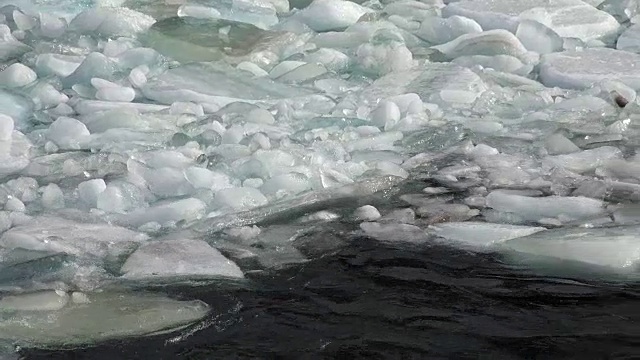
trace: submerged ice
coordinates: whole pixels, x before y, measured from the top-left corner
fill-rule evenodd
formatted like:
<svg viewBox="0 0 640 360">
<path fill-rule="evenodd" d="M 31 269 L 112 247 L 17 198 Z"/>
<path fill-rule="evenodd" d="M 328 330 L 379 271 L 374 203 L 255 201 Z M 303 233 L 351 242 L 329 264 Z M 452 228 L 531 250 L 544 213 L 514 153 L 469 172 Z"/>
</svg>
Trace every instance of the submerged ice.
<svg viewBox="0 0 640 360">
<path fill-rule="evenodd" d="M 285 0 L 65 1 L 8 0 L 0 8 L 0 294 L 0 341 L 47 346 L 84 343 L 178 328 L 201 319 L 209 309 L 203 303 L 179 301 L 133 290 L 146 284 L 208 279 L 243 281 L 247 274 L 306 261 L 335 249 L 353 237 L 364 236 L 399 246 L 434 244 L 581 264 L 612 272 L 637 272 L 638 243 L 632 233 L 640 221 L 639 108 L 636 94 L 640 87 L 637 14 L 631 3 L 566 0 L 499 0 L 354 2 L 343 0 L 290 1 Z M 326 241 L 326 230 L 335 228 L 345 239 Z M 131 312 L 117 313 L 118 306 L 130 307 Z"/>
</svg>

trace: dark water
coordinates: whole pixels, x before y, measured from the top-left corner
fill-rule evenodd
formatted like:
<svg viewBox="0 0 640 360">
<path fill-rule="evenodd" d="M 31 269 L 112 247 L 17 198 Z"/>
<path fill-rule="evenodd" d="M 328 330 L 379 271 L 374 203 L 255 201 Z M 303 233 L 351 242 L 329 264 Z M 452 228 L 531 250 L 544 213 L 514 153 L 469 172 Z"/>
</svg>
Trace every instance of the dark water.
<svg viewBox="0 0 640 360">
<path fill-rule="evenodd" d="M 335 254 L 277 271 L 252 275 L 251 286 L 222 289 L 214 286 L 191 288 L 174 287 L 162 289 L 178 296 L 198 298 L 212 305 L 215 311 L 200 327 L 206 327 L 184 338 L 176 338 L 179 333 L 108 343 L 93 347 L 63 351 L 23 350 L 24 359 L 579 359 L 640 359 L 640 285 L 591 282 L 537 276 L 526 268 L 505 264 L 499 255 L 475 254 L 440 246 L 430 246 L 410 248 L 385 245 L 360 237 Z"/>
</svg>

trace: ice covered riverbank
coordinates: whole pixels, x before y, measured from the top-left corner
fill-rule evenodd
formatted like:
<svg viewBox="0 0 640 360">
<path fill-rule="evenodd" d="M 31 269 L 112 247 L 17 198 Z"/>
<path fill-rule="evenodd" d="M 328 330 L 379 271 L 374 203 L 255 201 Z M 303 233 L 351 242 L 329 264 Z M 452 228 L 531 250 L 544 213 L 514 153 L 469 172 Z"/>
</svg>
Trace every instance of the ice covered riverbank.
<svg viewBox="0 0 640 360">
<path fill-rule="evenodd" d="M 640 58 L 636 25 L 638 4 L 574 0 L 542 1 L 370 1 L 316 0 L 312 2 L 195 0 L 154 2 L 141 0 L 84 2 L 12 0 L 0 2 L 0 115 L 0 206 L 0 264 L 3 296 L 29 296 L 40 291 L 97 294 L 108 285 L 210 278 L 243 279 L 246 273 L 305 261 L 340 247 L 316 235 L 329 226 L 347 235 L 365 235 L 385 242 L 450 245 L 480 251 L 503 251 L 540 259 L 581 264 L 634 277 L 640 253 L 637 226 L 640 222 L 640 163 L 637 156 L 640 114 L 635 92 L 640 86 Z M 198 320 L 187 313 L 174 324 Z M 28 335 L 11 341 L 31 341 Z"/>
</svg>

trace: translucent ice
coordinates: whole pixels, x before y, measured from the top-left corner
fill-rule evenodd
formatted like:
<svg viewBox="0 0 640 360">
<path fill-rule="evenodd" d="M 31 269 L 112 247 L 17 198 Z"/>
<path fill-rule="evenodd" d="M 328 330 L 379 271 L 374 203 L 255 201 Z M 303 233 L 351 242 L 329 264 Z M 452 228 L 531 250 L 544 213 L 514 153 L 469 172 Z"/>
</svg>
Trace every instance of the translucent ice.
<svg viewBox="0 0 640 360">
<path fill-rule="evenodd" d="M 205 216 L 206 204 L 202 201 L 195 198 L 187 198 L 170 202 L 159 203 L 149 208 L 139 208 L 123 216 L 121 221 L 125 224 L 138 227 L 148 223 L 153 222 L 163 225 L 180 222 L 192 222 Z"/>
<path fill-rule="evenodd" d="M 482 28 L 478 23 L 471 19 L 461 16 L 455 15 L 447 18 L 433 17 L 429 17 L 423 20 L 418 31 L 417 30 L 416 35 L 434 45 L 443 44 L 453 40 L 458 37 L 465 34 L 476 33 L 482 32 Z"/>
<path fill-rule="evenodd" d="M 477 33 L 473 33 L 462 35 L 449 42 L 433 47 L 441 52 L 449 59 L 454 59 L 461 56 L 484 55 L 490 56 L 495 55 L 508 55 L 513 56 L 522 60 L 527 60 L 527 50 L 516 36 L 506 30 L 496 29 Z"/>
<path fill-rule="evenodd" d="M 578 173 L 583 173 L 596 170 L 594 169 L 613 160 L 617 160 L 622 158 L 622 152 L 617 147 L 607 146 L 604 146 L 593 149 L 561 155 L 549 156 L 544 159 L 545 163 L 552 166 L 562 167 L 568 170 Z"/>
<path fill-rule="evenodd" d="M 216 192 L 215 203 L 221 208 L 229 208 L 238 211 L 247 210 L 267 204 L 268 202 L 267 198 L 258 189 L 247 187 L 232 188 L 222 189 Z"/>
<path fill-rule="evenodd" d="M 23 55 L 27 52 L 32 48 L 19 41 L 12 35 L 9 27 L 5 24 L 0 24 L 0 61 L 7 61 L 18 58 Z"/>
<path fill-rule="evenodd" d="M 251 77 L 242 72 L 221 64 L 214 63 L 185 65 L 170 70 L 155 79 L 148 82 L 142 89 L 143 93 L 149 98 L 165 104 L 171 104 L 176 101 L 187 101 L 212 104 L 221 107 L 237 100 L 260 100 L 286 98 L 311 94 L 305 90 L 275 83 L 267 79 Z"/>
<path fill-rule="evenodd" d="M 443 10 L 443 16 L 461 15 L 472 19 L 478 22 L 484 30 L 499 29 L 505 29 L 515 33 L 518 24 L 521 19 L 531 19 L 546 25 L 562 37 L 575 37 L 585 41 L 601 38 L 615 34 L 619 25 L 614 17 L 580 0 L 556 0 L 552 1 L 542 0 L 465 0 L 448 4 Z"/>
<path fill-rule="evenodd" d="M 15 309 L 0 320 L 0 338 L 22 346 L 62 346 L 87 344 L 132 336 L 148 335 L 159 332 L 181 328 L 202 318 L 208 313 L 210 307 L 199 301 L 178 301 L 159 294 L 111 290 L 92 293 L 79 293 L 75 292 L 70 295 L 59 291 L 53 291 L 42 293 L 16 295 L 11 301 L 24 307 L 27 302 L 34 304 L 29 309 Z M 2 308 L 3 312 L 10 310 Z M 33 311 L 34 307 L 40 311 Z"/>
<path fill-rule="evenodd" d="M 531 255 L 548 257 L 581 262 L 593 265 L 605 267 L 611 270 L 620 271 L 633 270 L 640 257 L 640 243 L 637 236 L 639 230 L 637 226 L 593 229 L 579 228 L 554 229 L 508 241 L 503 244 L 506 248 Z"/>
<path fill-rule="evenodd" d="M 472 102 L 488 88 L 479 76 L 470 70 L 453 64 L 439 63 L 426 63 L 419 69 L 398 73 L 392 73 L 377 80 L 370 86 L 362 91 L 361 96 L 365 103 L 375 104 L 382 99 L 388 99 L 394 96 L 414 93 L 406 102 L 406 106 L 416 100 L 442 102 L 444 98 L 448 100 L 453 99 L 467 103 Z"/>
<path fill-rule="evenodd" d="M 244 0 L 239 1 L 237 0 L 232 1 L 228 0 L 208 0 L 204 1 L 190 1 L 179 8 L 177 14 L 180 16 L 186 16 L 202 18 L 209 18 L 235 21 L 250 24 L 263 29 L 267 29 L 278 23 L 278 18 L 276 15 L 276 9 L 272 2 L 263 0 L 256 1 Z"/>
<path fill-rule="evenodd" d="M 10 88 L 14 88 L 21 87 L 25 86 L 33 82 L 37 79 L 37 75 L 33 70 L 26 66 L 22 64 L 18 63 L 14 63 L 6 68 L 0 72 L 0 85 Z"/>
<path fill-rule="evenodd" d="M 582 51 L 569 51 L 544 55 L 541 59 L 540 72 L 540 79 L 543 84 L 550 87 L 556 86 L 571 89 L 586 89 L 604 80 L 617 80 L 635 89 L 640 88 L 640 55 L 625 51 L 606 48 L 595 48 Z"/>
<path fill-rule="evenodd" d="M 397 242 L 422 243 L 426 241 L 429 237 L 426 231 L 414 225 L 406 224 L 401 224 L 391 223 L 387 224 L 375 222 L 363 222 L 360 227 L 368 237 L 370 236 L 380 241 L 391 242 Z"/>
<path fill-rule="evenodd" d="M 80 149 L 84 147 L 89 139 L 90 132 L 83 123 L 75 119 L 66 117 L 59 117 L 56 121 L 52 123 L 47 131 L 47 138 L 56 143 L 60 148 L 67 149 Z"/>
<path fill-rule="evenodd" d="M 130 255 L 120 270 L 126 279 L 152 279 L 178 277 L 215 277 L 244 278 L 243 273 L 237 265 L 226 258 L 217 250 L 208 245 L 204 240 L 178 240 L 153 241 L 143 245 Z"/>
<path fill-rule="evenodd" d="M 357 22 L 359 18 L 371 10 L 369 10 L 353 2 L 342 0 L 314 0 L 311 4 L 296 15 L 300 20 L 316 31 L 321 31 L 342 30 Z"/>
<path fill-rule="evenodd" d="M 486 246 L 503 242 L 512 239 L 536 233 L 547 229 L 540 227 L 534 227 L 476 222 L 449 222 L 430 226 L 430 228 L 438 236 L 446 239 L 474 246 Z"/>
<path fill-rule="evenodd" d="M 57 217 L 47 216 L 36 218 L 27 224 L 14 227 L 0 236 L 0 246 L 8 249 L 20 248 L 57 253 L 61 252 L 82 257 L 93 256 L 101 259 L 107 256 L 118 256 L 129 251 L 131 247 L 147 239 L 146 235 L 120 227 L 101 223 L 81 223 Z"/>
<path fill-rule="evenodd" d="M 102 35 L 111 37 L 122 36 L 133 36 L 138 33 L 147 30 L 155 21 L 152 17 L 130 9 L 122 7 L 96 7 L 87 10 L 77 15 L 69 25 L 69 28 L 80 33 L 85 33 L 96 32 Z"/>
<path fill-rule="evenodd" d="M 592 218 L 605 214 L 604 203 L 598 200 L 582 197 L 561 197 L 557 196 L 543 197 L 530 197 L 518 195 L 513 195 L 498 191 L 492 191 L 486 198 L 487 206 L 499 211 L 516 214 L 524 219 L 528 220 L 537 221 L 546 218 L 579 219 Z"/>
<path fill-rule="evenodd" d="M 516 32 L 516 36 L 528 50 L 536 52 L 540 54 L 544 54 L 561 51 L 563 48 L 563 41 L 561 37 L 551 29 L 544 25 L 536 21 L 530 20 L 524 20 L 519 23 Z"/>
<path fill-rule="evenodd" d="M 623 50 L 636 53 L 640 53 L 640 24 L 634 24 L 626 29 L 622 34 L 618 37 L 616 45 L 616 49 Z"/>
<path fill-rule="evenodd" d="M 78 186 L 78 194 L 81 201 L 88 206 L 96 208 L 98 197 L 106 188 L 106 185 L 103 179 L 93 179 L 80 183 Z"/>
</svg>

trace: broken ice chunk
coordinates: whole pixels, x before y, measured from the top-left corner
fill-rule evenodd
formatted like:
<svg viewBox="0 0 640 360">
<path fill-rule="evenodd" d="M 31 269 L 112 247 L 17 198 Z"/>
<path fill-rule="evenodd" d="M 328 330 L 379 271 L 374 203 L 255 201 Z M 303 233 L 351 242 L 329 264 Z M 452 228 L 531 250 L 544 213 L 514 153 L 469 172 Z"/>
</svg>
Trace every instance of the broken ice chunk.
<svg viewBox="0 0 640 360">
<path fill-rule="evenodd" d="M 147 236 L 141 233 L 135 232 L 125 228 L 101 223 L 81 223 L 56 217 L 46 216 L 35 218 L 26 224 L 14 227 L 0 236 L 0 246 L 10 249 L 20 248 L 39 251 L 60 252 L 78 256 L 94 256 L 102 259 L 108 256 L 119 256 L 129 251 L 136 244 L 147 240 Z"/>
<path fill-rule="evenodd" d="M 53 311 L 62 309 L 67 303 L 69 299 L 68 294 L 63 291 L 57 290 L 46 290 L 48 291 L 43 291 L 18 295 L 12 295 L 6 296 L 0 299 L 0 311 Z"/>
<path fill-rule="evenodd" d="M 93 52 L 86 56 L 86 57 L 78 67 L 69 75 L 63 79 L 63 85 L 66 87 L 70 87 L 76 84 L 89 84 L 92 78 L 101 78 L 107 80 L 112 80 L 117 70 L 116 64 L 110 59 L 101 53 L 97 52 Z"/>
<path fill-rule="evenodd" d="M 634 24 L 628 28 L 618 37 L 616 45 L 616 49 L 621 50 L 627 51 L 635 53 L 640 53 L 640 24 Z"/>
<path fill-rule="evenodd" d="M 0 338 L 21 346 L 54 347 L 88 344 L 109 340 L 151 334 L 181 328 L 202 318 L 208 313 L 209 307 L 201 301 L 179 301 L 160 294 L 146 294 L 139 291 L 129 293 L 112 289 L 76 296 L 61 309 L 55 310 L 55 296 L 69 298 L 68 294 L 61 294 L 50 292 L 43 294 L 36 293 L 16 295 L 11 301 L 19 307 L 24 305 L 29 299 L 33 305 L 31 309 L 11 312 L 0 323 Z"/>
<path fill-rule="evenodd" d="M 42 204 L 45 209 L 57 209 L 64 208 L 64 196 L 62 191 L 58 185 L 52 183 L 42 188 L 42 199 L 41 197 Z"/>
<path fill-rule="evenodd" d="M 563 40 L 556 32 L 537 21 L 529 20 L 522 20 L 519 24 L 516 31 L 516 36 L 528 50 L 536 52 L 540 54 L 546 54 L 561 51 L 563 48 Z"/>
<path fill-rule="evenodd" d="M 543 227 L 535 227 L 477 222 L 448 222 L 428 227 L 438 236 L 450 240 L 474 246 L 478 246 L 482 247 L 499 243 L 512 239 L 528 235 L 545 230 Z"/>
<path fill-rule="evenodd" d="M 359 67 L 365 72 L 373 75 L 382 76 L 394 72 L 409 70 L 413 64 L 413 59 L 411 51 L 403 43 L 395 42 L 396 43 L 379 44 L 366 43 L 359 46 L 356 52 L 356 57 Z"/>
<path fill-rule="evenodd" d="M 16 88 L 25 86 L 33 82 L 37 79 L 37 75 L 33 70 L 26 66 L 20 63 L 14 63 L 6 68 L 0 72 L 0 85 L 4 86 L 8 88 Z"/>
<path fill-rule="evenodd" d="M 551 156 L 547 156 L 543 161 L 546 165 L 565 168 L 566 169 L 578 173 L 584 173 L 592 171 L 601 166 L 615 160 L 622 159 L 622 153 L 617 147 L 607 146 L 604 146 L 593 149 L 568 154 Z"/>
<path fill-rule="evenodd" d="M 299 20 L 306 24 L 312 29 L 316 31 L 325 31 L 342 30 L 355 23 L 365 14 L 370 10 L 353 2 L 342 0 L 314 0 L 311 4 L 296 15 Z"/>
<path fill-rule="evenodd" d="M 640 230 L 639 226 L 624 226 L 626 227 L 602 228 L 595 228 L 591 229 L 581 228 L 554 229 L 507 241 L 503 244 L 506 248 L 531 255 L 548 257 L 581 262 L 593 265 L 600 266 L 619 271 L 634 271 L 640 257 L 640 240 L 637 235 Z"/>
<path fill-rule="evenodd" d="M 546 139 L 545 140 L 545 148 L 549 155 L 554 155 L 574 153 L 580 151 L 580 148 L 563 135 L 559 133 L 555 133 L 557 134 L 553 134 Z"/>
<path fill-rule="evenodd" d="M 464 34 L 477 33 L 481 33 L 483 30 L 477 22 L 471 19 L 461 16 L 455 15 L 447 18 L 432 17 L 425 18 L 422 22 L 419 29 L 415 34 L 419 37 L 434 45 L 440 45 L 451 41 Z"/>
<path fill-rule="evenodd" d="M 268 203 L 267 198 L 258 189 L 247 187 L 238 187 L 232 188 L 222 189 L 216 192 L 216 195 L 214 201 L 220 208 L 230 208 L 236 211 L 242 211 L 265 205 Z"/>
<path fill-rule="evenodd" d="M 0 114 L 0 141 L 8 141 L 12 139 L 12 137 L 14 129 L 14 123 L 13 119 L 9 116 L 2 114 Z"/>
<path fill-rule="evenodd" d="M 365 205 L 358 208 L 354 211 L 353 216 L 355 220 L 364 221 L 373 221 L 378 220 L 381 216 L 380 212 L 373 206 L 369 205 Z"/>
<path fill-rule="evenodd" d="M 181 6 L 177 11 L 177 15 L 182 17 L 189 16 L 189 17 L 219 19 L 234 21 L 253 25 L 262 29 L 268 29 L 278 23 L 278 19 L 275 6 L 270 1 L 260 0 L 209 0 L 201 3 L 197 2 L 193 4 L 188 3 Z"/>
<path fill-rule="evenodd" d="M 237 265 L 223 256 L 219 251 L 211 247 L 204 240 L 178 240 L 152 241 L 141 246 L 127 259 L 120 271 L 124 274 L 122 278 L 135 280 L 146 279 L 195 276 L 200 277 L 215 277 L 244 278 L 243 273 Z"/>
<path fill-rule="evenodd" d="M 81 201 L 85 204 L 91 208 L 95 208 L 97 205 L 98 196 L 106 189 L 106 185 L 103 179 L 93 179 L 80 183 L 78 186 L 78 194 Z"/>
<path fill-rule="evenodd" d="M 254 78 L 241 71 L 232 68 L 221 63 L 199 63 L 185 65 L 169 70 L 158 77 L 147 82 L 142 91 L 147 98 L 169 105 L 177 101 L 212 104 L 221 107 L 238 100 L 249 102 L 253 100 L 282 99 L 308 95 L 312 92 L 296 87 L 292 87 L 263 78 Z"/>
<path fill-rule="evenodd" d="M 528 60 L 528 51 L 522 44 L 515 35 L 505 30 L 498 29 L 477 33 L 465 34 L 447 43 L 433 47 L 444 54 L 448 59 L 454 59 L 461 56 L 484 55 L 488 56 L 499 55 L 510 55 L 522 60 Z"/>
<path fill-rule="evenodd" d="M 23 55 L 27 52 L 32 48 L 19 41 L 11 34 L 11 29 L 5 24 L 0 24 L 0 61 L 7 61 L 18 58 Z"/>
<path fill-rule="evenodd" d="M 79 67 L 83 60 L 82 56 L 63 55 L 59 54 L 46 53 L 44 54 L 39 54 L 35 61 L 35 70 L 40 76 L 55 75 L 62 77 L 66 77 L 70 75 Z"/>
<path fill-rule="evenodd" d="M 89 140 L 90 133 L 86 126 L 81 122 L 75 119 L 66 117 L 60 117 L 50 125 L 46 133 L 47 138 L 56 143 L 57 146 L 63 149 L 75 149 L 75 150 L 83 148 Z"/>
<path fill-rule="evenodd" d="M 530 197 L 517 195 L 513 195 L 498 191 L 492 191 L 486 198 L 486 202 L 488 207 L 504 212 L 515 214 L 526 220 L 537 221 L 546 218 L 580 219 L 593 218 L 604 215 L 606 212 L 603 201 L 582 197 L 563 197 L 559 196 L 539 197 Z"/>
<path fill-rule="evenodd" d="M 375 222 L 362 222 L 360 227 L 366 235 L 381 241 L 396 242 L 423 243 L 429 238 L 429 235 L 422 229 L 414 225 L 391 223 L 386 224 Z"/>
<path fill-rule="evenodd" d="M 574 37 L 586 41 L 594 39 L 598 39 L 615 34 L 620 25 L 614 17 L 580 0 L 565 0 L 561 1 L 533 0 L 524 1 L 518 0 L 463 0 L 449 3 L 442 11 L 444 17 L 455 15 L 465 16 L 478 22 L 484 30 L 499 29 L 505 29 L 515 33 L 519 22 L 523 19 L 535 20 L 547 26 L 557 33 L 562 37 Z"/>
<path fill-rule="evenodd" d="M 606 48 L 593 48 L 582 51 L 568 51 L 544 55 L 541 59 L 540 70 L 540 79 L 543 84 L 549 87 L 558 87 L 570 89 L 586 89 L 604 80 L 614 80 L 619 81 L 635 89 L 640 88 L 640 55 L 625 51 Z"/>
<path fill-rule="evenodd" d="M 467 102 L 472 102 L 488 88 L 480 77 L 469 69 L 450 63 L 425 63 L 419 69 L 397 73 L 391 73 L 377 80 L 370 86 L 363 90 L 360 96 L 365 103 L 376 104 L 382 99 L 396 102 L 401 111 L 405 110 L 415 100 L 442 102 L 443 96 L 448 100 L 458 99 Z M 395 98 L 401 96 L 407 99 L 402 106 Z"/>
<path fill-rule="evenodd" d="M 76 16 L 69 25 L 69 29 L 84 34 L 94 32 L 105 36 L 114 37 L 120 36 L 131 37 L 151 27 L 155 21 L 152 17 L 124 7 L 97 7 L 88 9 Z"/>
<path fill-rule="evenodd" d="M 138 227 L 151 222 L 155 222 L 164 225 L 175 223 L 182 221 L 187 222 L 191 222 L 201 218 L 205 215 L 206 205 L 203 201 L 195 198 L 188 198 L 170 202 L 166 202 L 158 204 L 149 208 L 141 208 L 133 211 L 123 216 L 121 222 L 128 225 Z"/>
</svg>

